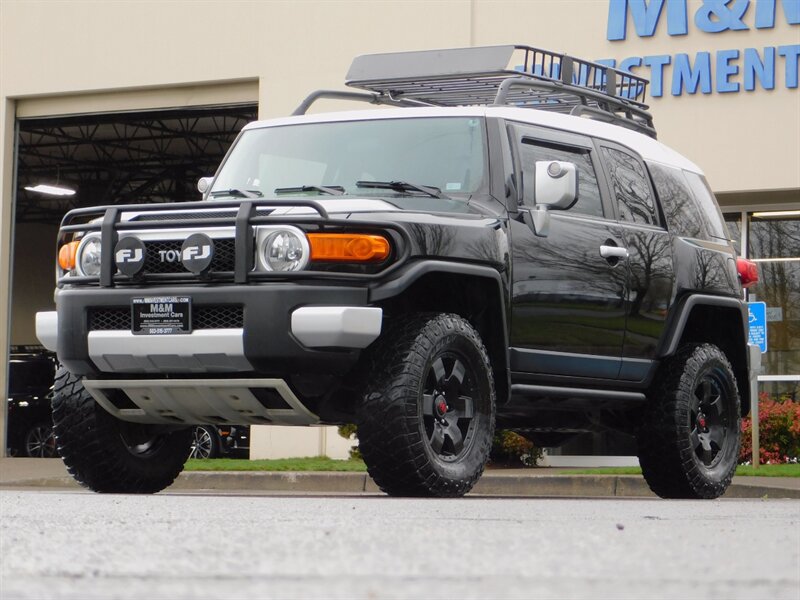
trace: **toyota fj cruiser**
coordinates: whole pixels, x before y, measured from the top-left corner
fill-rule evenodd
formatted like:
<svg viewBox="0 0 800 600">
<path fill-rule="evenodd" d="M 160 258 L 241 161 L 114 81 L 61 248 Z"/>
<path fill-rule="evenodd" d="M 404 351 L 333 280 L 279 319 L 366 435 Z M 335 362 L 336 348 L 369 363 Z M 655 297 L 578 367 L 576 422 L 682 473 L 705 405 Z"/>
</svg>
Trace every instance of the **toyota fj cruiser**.
<svg viewBox="0 0 800 600">
<path fill-rule="evenodd" d="M 214 177 L 200 181 L 202 202 L 74 209 L 64 217 L 59 236 L 56 312 L 37 314 L 37 336 L 59 355 L 53 414 L 58 451 L 75 479 L 96 492 L 157 492 L 174 482 L 190 450 L 193 424 L 356 424 L 363 457 L 375 482 L 389 495 L 461 496 L 470 490 L 484 470 L 495 427 L 516 430 L 540 446 L 558 446 L 581 432 L 612 429 L 635 434 L 642 471 L 651 488 L 662 497 L 715 498 L 726 491 L 737 463 L 741 416 L 750 411 L 750 383 L 761 356 L 749 346 L 742 288 L 755 278 L 753 263 L 737 260 L 711 189 L 698 166 L 658 142 L 645 99 L 647 80 L 600 65 L 521 45 L 361 56 L 352 63 L 347 84 L 363 91 L 320 91 L 309 96 L 291 117 L 252 123 L 243 129 Z M 304 115 L 309 105 L 322 97 L 393 106 L 382 110 Z"/>
</svg>

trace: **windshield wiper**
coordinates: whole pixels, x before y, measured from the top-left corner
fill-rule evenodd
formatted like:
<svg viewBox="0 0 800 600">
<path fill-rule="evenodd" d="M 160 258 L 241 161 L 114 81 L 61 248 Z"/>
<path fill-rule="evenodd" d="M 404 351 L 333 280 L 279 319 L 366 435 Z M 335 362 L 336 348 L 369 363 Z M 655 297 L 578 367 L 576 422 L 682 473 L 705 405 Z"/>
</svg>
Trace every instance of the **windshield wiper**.
<svg viewBox="0 0 800 600">
<path fill-rule="evenodd" d="M 234 189 L 215 191 L 211 192 L 210 196 L 214 197 L 229 196 L 233 197 L 254 198 L 258 198 L 264 196 L 261 192 L 257 190 L 243 190 L 234 188 Z"/>
<path fill-rule="evenodd" d="M 399 192 L 405 192 L 416 191 L 437 198 L 442 198 L 441 190 L 437 187 L 415 184 L 403 181 L 362 181 L 356 181 L 356 187 L 363 188 L 390 189 Z"/>
<path fill-rule="evenodd" d="M 318 192 L 331 195 L 344 195 L 344 188 L 341 186 L 328 186 L 306 185 L 302 186 L 277 188 L 273 191 L 277 194 L 288 193 Z"/>
</svg>

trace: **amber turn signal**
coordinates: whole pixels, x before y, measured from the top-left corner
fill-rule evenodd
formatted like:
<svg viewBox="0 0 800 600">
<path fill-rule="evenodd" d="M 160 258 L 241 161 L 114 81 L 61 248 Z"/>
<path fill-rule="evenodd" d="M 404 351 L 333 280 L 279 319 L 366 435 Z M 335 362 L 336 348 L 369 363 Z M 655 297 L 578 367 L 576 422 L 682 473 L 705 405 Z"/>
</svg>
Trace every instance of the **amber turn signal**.
<svg viewBox="0 0 800 600">
<path fill-rule="evenodd" d="M 79 241 L 73 241 L 64 245 L 59 249 L 58 256 L 58 263 L 62 270 L 66 271 L 70 271 L 75 268 L 77 251 L 79 245 Z"/>
<path fill-rule="evenodd" d="M 320 261 L 363 262 L 378 262 L 386 259 L 390 253 L 390 245 L 388 240 L 381 235 L 359 234 L 341 234 L 309 233 L 308 237 L 311 249 L 311 261 Z"/>
</svg>

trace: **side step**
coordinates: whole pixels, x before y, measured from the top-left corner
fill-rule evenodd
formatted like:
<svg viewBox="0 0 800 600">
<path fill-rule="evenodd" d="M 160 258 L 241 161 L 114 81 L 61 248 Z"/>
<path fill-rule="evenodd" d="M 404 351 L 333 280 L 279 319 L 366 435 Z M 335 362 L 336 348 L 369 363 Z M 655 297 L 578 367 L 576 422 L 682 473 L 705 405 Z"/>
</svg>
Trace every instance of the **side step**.
<svg viewBox="0 0 800 600">
<path fill-rule="evenodd" d="M 283 379 L 174 379 L 96 380 L 86 379 L 82 382 L 85 388 L 104 409 L 121 420 L 143 423 L 176 424 L 256 424 L 311 425 L 319 422 L 319 417 L 308 410 L 295 395 Z"/>
<path fill-rule="evenodd" d="M 519 405 L 524 404 L 545 404 L 553 407 L 570 408 L 616 408 L 628 406 L 635 406 L 645 402 L 647 398 L 645 394 L 641 392 L 622 391 L 591 388 L 580 388 L 525 384 L 511 384 L 511 400 L 509 404 Z"/>
</svg>

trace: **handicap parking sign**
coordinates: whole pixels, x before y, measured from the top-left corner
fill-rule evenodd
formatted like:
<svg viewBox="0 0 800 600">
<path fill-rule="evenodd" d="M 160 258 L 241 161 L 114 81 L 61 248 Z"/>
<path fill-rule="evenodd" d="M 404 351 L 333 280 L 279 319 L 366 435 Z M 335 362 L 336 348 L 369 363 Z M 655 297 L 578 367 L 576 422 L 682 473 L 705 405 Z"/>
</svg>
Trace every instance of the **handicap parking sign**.
<svg viewBox="0 0 800 600">
<path fill-rule="evenodd" d="M 766 302 L 749 302 L 748 307 L 749 335 L 749 344 L 758 345 L 762 354 L 767 352 L 767 329 Z"/>
</svg>

